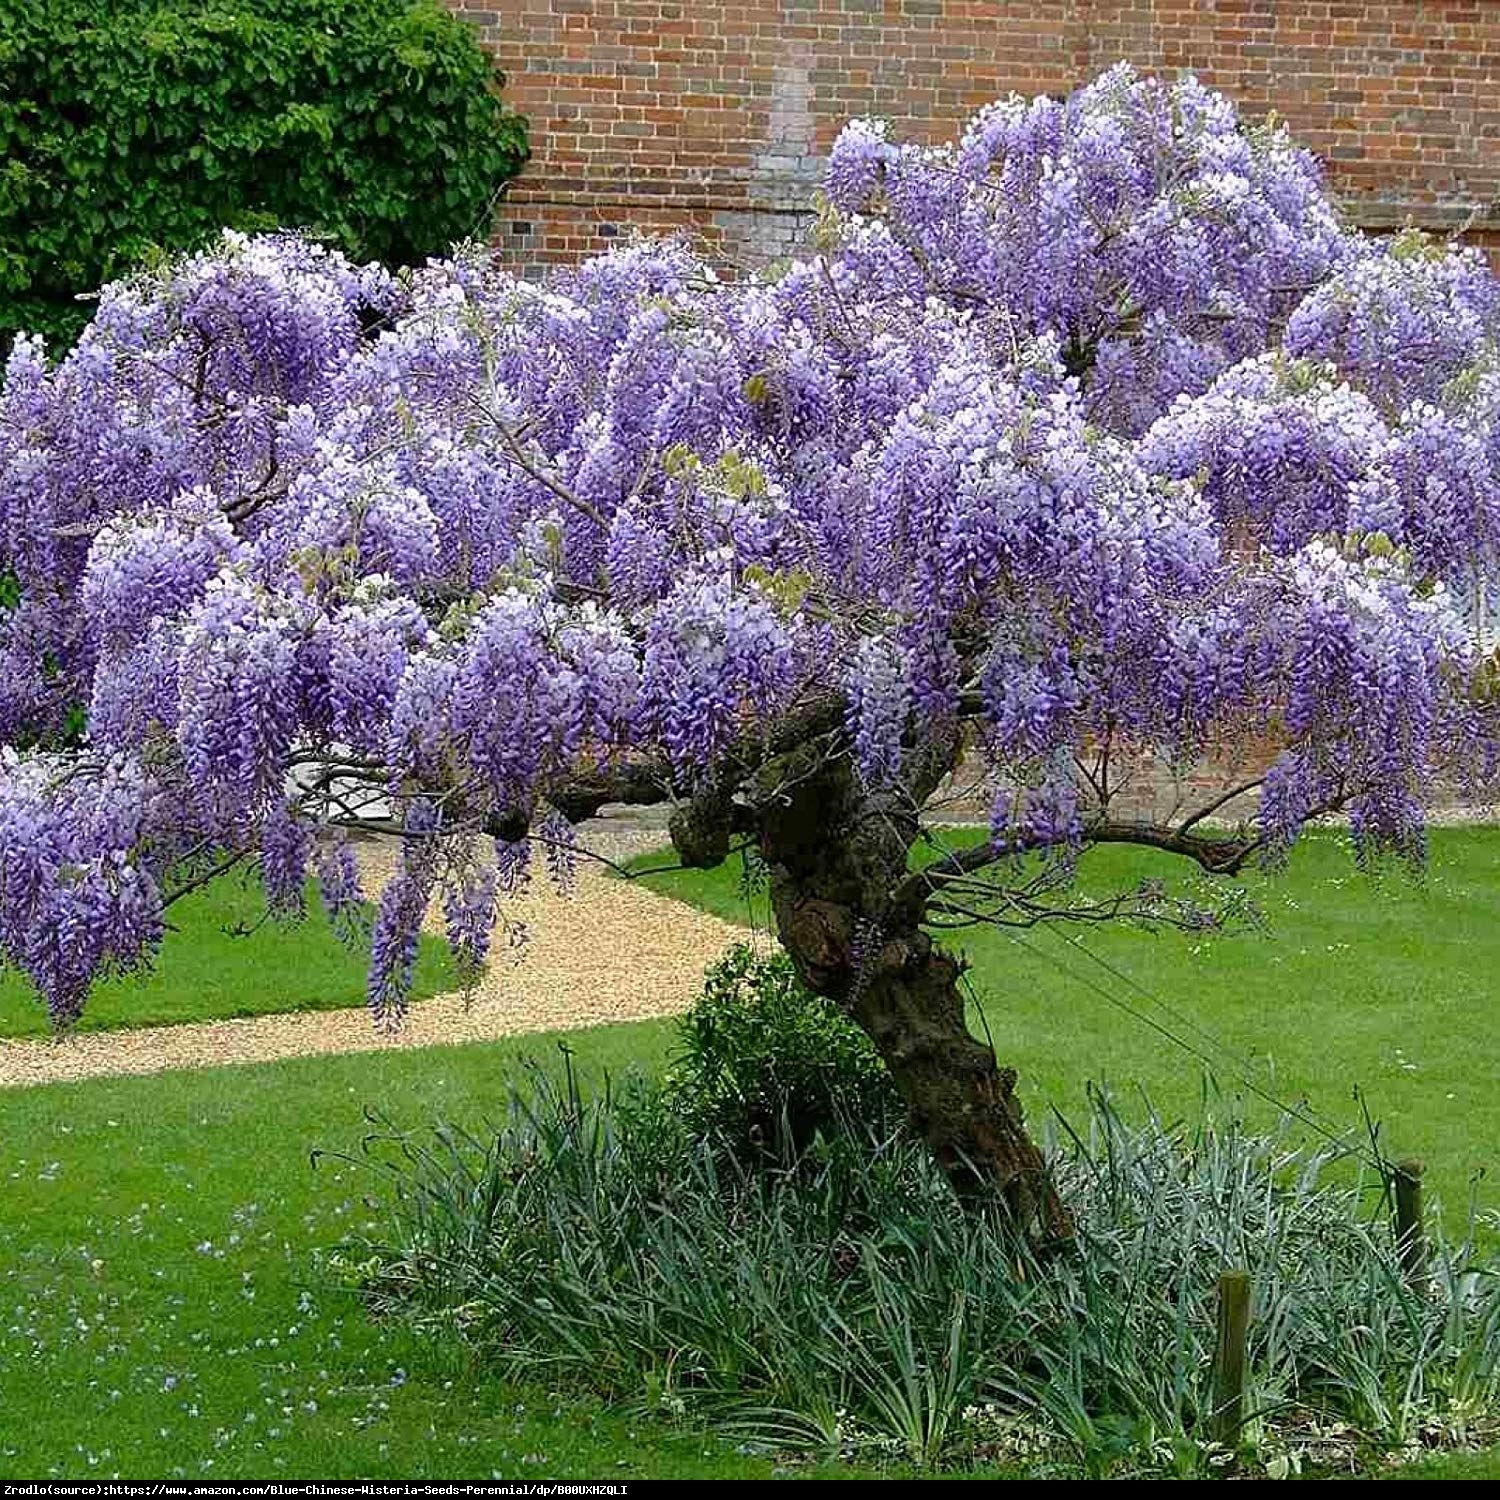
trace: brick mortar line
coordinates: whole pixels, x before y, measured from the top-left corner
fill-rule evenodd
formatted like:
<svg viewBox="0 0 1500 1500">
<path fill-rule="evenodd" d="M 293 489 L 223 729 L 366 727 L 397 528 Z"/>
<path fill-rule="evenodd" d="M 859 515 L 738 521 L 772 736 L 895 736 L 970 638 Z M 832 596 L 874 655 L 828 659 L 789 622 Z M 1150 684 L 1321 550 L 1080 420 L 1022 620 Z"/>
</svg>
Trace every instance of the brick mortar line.
<svg viewBox="0 0 1500 1500">
<path fill-rule="evenodd" d="M 628 209 L 673 209 L 681 211 L 707 211 L 773 215 L 789 217 L 815 217 L 816 210 L 809 206 L 792 206 L 724 196 L 694 195 L 674 191 L 632 190 L 627 192 L 581 189 L 549 190 L 541 188 L 505 194 L 502 208 L 527 208 L 538 207 L 571 208 L 605 207 Z"/>
<path fill-rule="evenodd" d="M 786 217 L 815 217 L 816 209 L 806 204 L 793 205 L 730 195 L 698 194 L 671 185 L 647 185 L 622 191 L 617 189 L 520 187 L 504 194 L 502 208 L 595 208 L 725 212 Z M 1410 200 L 1385 201 L 1345 196 L 1335 201 L 1358 226 L 1373 229 L 1398 228 L 1409 221 L 1429 230 L 1465 230 L 1480 233 L 1500 232 L 1500 214 L 1487 214 L 1470 218 L 1471 206 Z"/>
</svg>

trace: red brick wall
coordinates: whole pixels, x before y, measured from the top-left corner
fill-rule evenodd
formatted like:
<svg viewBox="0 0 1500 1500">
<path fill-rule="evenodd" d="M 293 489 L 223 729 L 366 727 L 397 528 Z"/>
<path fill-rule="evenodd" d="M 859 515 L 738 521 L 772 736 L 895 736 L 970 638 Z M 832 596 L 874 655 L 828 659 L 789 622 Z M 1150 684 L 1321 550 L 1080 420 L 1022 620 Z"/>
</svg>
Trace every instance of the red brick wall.
<svg viewBox="0 0 1500 1500">
<path fill-rule="evenodd" d="M 944 139 L 978 106 L 1004 92 L 1064 91 L 1122 57 L 1168 76 L 1187 69 L 1229 92 L 1253 115 L 1275 110 L 1330 164 L 1333 184 L 1357 219 L 1378 228 L 1414 221 L 1447 229 L 1474 219 L 1474 237 L 1500 245 L 1500 3 L 1490 0 L 1007 0 L 447 0 L 478 27 L 508 76 L 507 97 L 531 120 L 534 160 L 506 195 L 501 240 L 514 264 L 529 268 L 597 250 L 628 229 L 690 229 L 728 261 L 760 261 L 791 249 L 799 237 L 822 156 L 843 120 L 863 113 L 887 116 L 904 136 Z"/>
</svg>

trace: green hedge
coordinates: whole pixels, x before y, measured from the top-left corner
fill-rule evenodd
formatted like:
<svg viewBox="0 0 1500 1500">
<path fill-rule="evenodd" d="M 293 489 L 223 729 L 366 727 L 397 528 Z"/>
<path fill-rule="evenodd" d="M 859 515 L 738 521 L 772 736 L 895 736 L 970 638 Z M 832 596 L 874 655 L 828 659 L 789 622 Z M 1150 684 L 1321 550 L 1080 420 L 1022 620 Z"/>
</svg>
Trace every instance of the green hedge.
<svg viewBox="0 0 1500 1500">
<path fill-rule="evenodd" d="M 298 227 L 326 235 L 356 257 L 411 264 L 489 228 L 495 194 L 526 158 L 525 124 L 499 98 L 499 78 L 472 31 L 433 0 L 0 0 L 0 344 L 22 327 L 69 339 L 89 314 L 77 298 L 159 250 L 191 249 L 222 228 Z"/>
</svg>

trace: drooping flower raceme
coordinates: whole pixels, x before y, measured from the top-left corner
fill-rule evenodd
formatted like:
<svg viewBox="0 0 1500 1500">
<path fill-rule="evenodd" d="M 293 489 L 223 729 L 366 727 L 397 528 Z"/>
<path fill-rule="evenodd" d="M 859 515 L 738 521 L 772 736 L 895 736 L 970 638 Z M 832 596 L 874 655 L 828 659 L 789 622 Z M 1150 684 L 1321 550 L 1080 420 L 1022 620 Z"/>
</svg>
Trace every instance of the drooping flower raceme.
<svg viewBox="0 0 1500 1500">
<path fill-rule="evenodd" d="M 240 238 L 103 290 L 93 325 L 53 364 L 35 340 L 15 342 L 0 395 L 0 946 L 68 1022 L 98 972 L 150 956 L 174 890 L 218 862 L 258 861 L 270 906 L 295 916 L 309 872 L 342 932 L 370 936 L 370 1005 L 381 1022 L 399 1017 L 431 904 L 468 971 L 484 961 L 495 913 L 535 867 L 569 879 L 574 839 L 559 811 L 624 768 L 666 794 L 687 795 L 805 718 L 874 795 L 899 784 L 912 749 L 962 717 L 997 784 L 993 833 L 1004 847 L 1076 850 L 1110 796 L 1108 765 L 1155 754 L 1182 768 L 1251 732 L 1273 742 L 1260 819 L 1273 852 L 1323 808 L 1348 809 L 1361 850 L 1421 851 L 1421 801 L 1451 750 L 1472 771 L 1496 764 L 1487 695 L 1498 680 L 1457 609 L 1495 570 L 1500 538 L 1500 296 L 1479 257 L 1405 237 L 1381 246 L 1342 228 L 1312 158 L 1192 80 L 1168 85 L 1117 67 L 1067 100 L 1000 100 L 944 148 L 911 147 L 869 121 L 850 125 L 831 154 L 820 252 L 766 277 L 725 282 L 678 244 L 633 244 L 534 286 L 473 250 L 396 276 L 290 236 Z M 373 826 L 400 837 L 399 867 L 368 917 L 347 827 Z"/>
</svg>

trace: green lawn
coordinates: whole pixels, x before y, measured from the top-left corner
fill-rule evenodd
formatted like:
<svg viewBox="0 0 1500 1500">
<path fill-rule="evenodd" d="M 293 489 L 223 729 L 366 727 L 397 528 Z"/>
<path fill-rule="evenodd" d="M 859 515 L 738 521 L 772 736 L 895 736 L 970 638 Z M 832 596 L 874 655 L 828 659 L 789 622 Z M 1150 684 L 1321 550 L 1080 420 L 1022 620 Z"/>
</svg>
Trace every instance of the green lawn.
<svg viewBox="0 0 1500 1500">
<path fill-rule="evenodd" d="M 313 1250 L 378 1223 L 377 1184 L 338 1160 L 309 1161 L 315 1148 L 355 1148 L 368 1104 L 411 1126 L 440 1117 L 478 1124 L 522 1053 L 549 1055 L 536 1039 L 399 1053 L 378 1053 L 0 1091 L 0 1480 L 95 1479 L 558 1479 L 770 1477 L 773 1463 L 716 1437 L 503 1383 L 397 1330 L 371 1324 L 357 1303 L 319 1278 Z M 638 1023 L 571 1036 L 584 1078 L 660 1068 L 672 1044 L 668 1023 Z M 1494 1473 L 1492 1460 L 1461 1456 L 1424 1471 L 1424 1477 Z M 827 1467 L 796 1472 L 848 1475 Z"/>
<path fill-rule="evenodd" d="M 1388 1477 L 1405 1480 L 1500 1480 L 1500 1449 L 1491 1449 L 1483 1452 L 1447 1455 L 1400 1469 Z"/>
<path fill-rule="evenodd" d="M 0 1478 L 408 1477 L 467 1478 L 635 1474 L 648 1457 L 653 1471 L 688 1474 L 704 1467 L 701 1442 L 663 1438 L 638 1447 L 628 1424 L 587 1411 L 556 1412 L 543 1395 L 508 1390 L 442 1364 L 366 1321 L 356 1303 L 331 1294 L 315 1278 L 310 1251 L 373 1219 L 365 1198 L 373 1185 L 338 1164 L 309 1165 L 313 1148 L 357 1143 L 365 1103 L 384 1105 L 410 1124 L 441 1114 L 477 1120 L 519 1047 L 498 1044 L 401 1054 L 374 1054 L 0 1092 Z M 664 1027 L 596 1032 L 577 1041 L 581 1057 L 594 1066 L 655 1065 L 666 1043 Z"/>
<path fill-rule="evenodd" d="M 361 1005 L 365 999 L 366 954 L 348 950 L 334 935 L 313 893 L 306 921 L 289 928 L 264 919 L 264 901 L 256 882 L 226 877 L 174 904 L 160 958 L 151 970 L 103 981 L 95 988 L 79 1026 L 84 1031 Z M 45 1008 L 26 978 L 12 971 L 0 973 L 0 1037 L 43 1035 L 49 1030 Z M 452 976 L 443 943 L 424 937 L 414 989 L 419 998 L 452 986 Z"/>
<path fill-rule="evenodd" d="M 358 1148 L 367 1103 L 414 1127 L 440 1116 L 478 1125 L 520 1055 L 559 1056 L 550 1043 L 535 1040 L 359 1055 L 0 1091 L 0 1479 L 468 1479 L 770 1477 L 774 1465 L 713 1437 L 503 1383 L 365 1317 L 358 1303 L 319 1277 L 312 1251 L 376 1223 L 375 1182 L 338 1161 L 310 1162 L 315 1148 Z M 671 1045 L 667 1023 L 646 1023 L 577 1033 L 569 1039 L 584 1078 L 660 1068 Z"/>
<path fill-rule="evenodd" d="M 1452 1228 L 1460 1228 L 1473 1190 L 1483 1208 L 1500 1208 L 1500 1089 L 1500 828 L 1435 829 L 1429 869 L 1420 884 L 1395 871 L 1376 881 L 1355 869 L 1345 841 L 1332 831 L 1308 835 L 1283 874 L 1245 879 L 1266 927 L 1208 939 L 1121 927 L 1015 932 L 972 928 L 950 939 L 973 963 L 973 987 L 1001 1059 L 1017 1067 L 1035 1121 L 1052 1105 L 1075 1113 L 1090 1080 L 1108 1083 L 1127 1104 L 1143 1090 L 1163 1113 L 1197 1112 L 1209 1061 L 1223 1092 L 1247 1096 L 1252 1117 L 1264 1119 L 1273 1111 L 1245 1089 L 1244 1078 L 1282 1100 L 1304 1102 L 1338 1129 L 1360 1127 L 1359 1088 L 1390 1156 L 1422 1156 Z M 766 896 L 748 890 L 737 860 L 716 870 L 646 876 L 651 886 L 739 922 L 767 926 Z M 1086 855 L 1079 874 L 1083 890 L 1105 894 L 1156 876 L 1184 889 L 1194 883 L 1184 863 L 1152 852 L 1109 846 Z M 1169 1040 L 1124 1006 L 1150 1017 L 1208 1055 L 1207 1062 Z M 976 830 L 948 830 L 939 835 L 950 844 L 979 839 Z"/>
<path fill-rule="evenodd" d="M 376 1183 L 337 1161 L 309 1162 L 314 1148 L 353 1148 L 369 1104 L 412 1126 L 440 1117 L 477 1125 L 500 1092 L 504 1070 L 551 1045 L 534 1039 L 410 1052 L 386 1052 L 0 1091 L 0 1479 L 132 1479 L 769 1477 L 772 1463 L 717 1438 L 503 1383 L 395 1329 L 377 1326 L 318 1276 L 314 1250 L 379 1221 Z M 1253 884 L 1271 930 L 1197 944 L 1179 935 L 1089 931 L 1086 946 L 1254 1060 L 1255 1076 L 1346 1125 L 1359 1120 L 1351 1089 L 1359 1082 L 1397 1150 L 1425 1152 L 1441 1195 L 1457 1206 L 1500 1136 L 1491 1085 L 1497 1059 L 1490 988 L 1500 970 L 1500 835 L 1484 829 L 1438 832 L 1427 883 L 1369 885 L 1330 838 L 1312 840 L 1283 879 Z M 973 934 L 965 942 L 1001 1054 L 1021 1066 L 1031 1100 L 1075 1107 L 1086 1079 L 1105 1077 L 1125 1094 L 1139 1081 L 1165 1107 L 1196 1109 L 1202 1068 L 1091 987 L 1148 1004 L 1054 936 Z M 363 971 L 320 926 L 231 940 L 218 929 L 254 911 L 254 898 L 218 891 L 174 937 L 154 984 L 172 1018 L 300 1003 L 338 1003 L 304 951 L 327 941 L 321 959 L 357 1000 Z M 581 1032 L 570 1038 L 585 1075 L 659 1070 L 672 1044 L 667 1022 Z M 653 877 L 653 883 L 744 920 L 747 899 L 735 871 Z M 1160 868 L 1156 861 L 1109 850 L 1089 862 L 1088 884 L 1098 887 Z M 1500 1458 L 1484 1454 L 1444 1458 L 1413 1472 L 1416 1477 L 1500 1478 Z M 148 1009 L 112 995 L 117 1019 L 143 1021 Z M 12 996 L 6 1018 L 28 1016 Z"/>
</svg>

